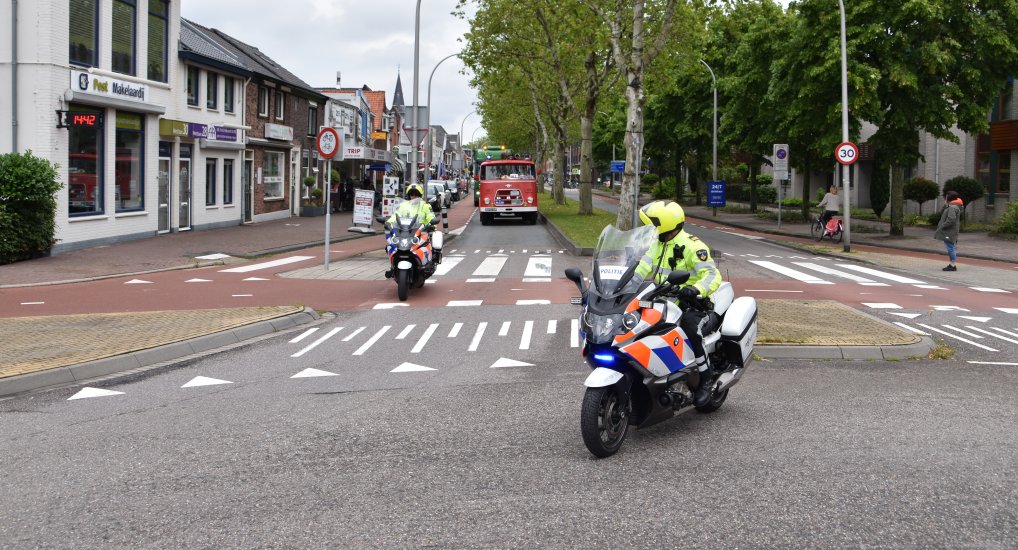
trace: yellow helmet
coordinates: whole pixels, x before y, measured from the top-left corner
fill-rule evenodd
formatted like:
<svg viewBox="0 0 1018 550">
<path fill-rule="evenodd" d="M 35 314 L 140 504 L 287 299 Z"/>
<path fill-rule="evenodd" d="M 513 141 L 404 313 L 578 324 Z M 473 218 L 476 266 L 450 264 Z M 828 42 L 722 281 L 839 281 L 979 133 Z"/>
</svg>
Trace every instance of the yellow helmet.
<svg viewBox="0 0 1018 550">
<path fill-rule="evenodd" d="M 655 226 L 659 235 L 665 234 L 677 229 L 681 229 L 684 224 L 685 218 L 684 212 L 681 206 L 674 202 L 654 201 L 641 208 L 639 212 L 639 217 L 645 225 L 651 225 Z"/>
<path fill-rule="evenodd" d="M 423 197 L 424 194 L 422 186 L 418 184 L 412 184 L 407 187 L 406 194 L 409 196 L 412 192 L 416 192 L 419 196 Z"/>
</svg>

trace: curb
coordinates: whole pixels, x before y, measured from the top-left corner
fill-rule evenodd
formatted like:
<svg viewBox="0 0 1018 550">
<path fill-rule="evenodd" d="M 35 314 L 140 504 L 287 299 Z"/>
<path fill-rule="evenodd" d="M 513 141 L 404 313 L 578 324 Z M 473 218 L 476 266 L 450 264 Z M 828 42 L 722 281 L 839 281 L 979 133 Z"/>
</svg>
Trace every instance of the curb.
<svg viewBox="0 0 1018 550">
<path fill-rule="evenodd" d="M 813 346 L 773 345 L 757 344 L 754 348 L 754 352 L 766 359 L 804 359 L 815 360 L 819 359 L 868 360 L 904 360 L 919 357 L 925 357 L 933 348 L 935 344 L 931 338 L 923 336 L 918 343 L 903 345 L 864 346 Z"/>
<path fill-rule="evenodd" d="M 249 343 L 255 339 L 320 320 L 320 316 L 313 310 L 305 308 L 299 312 L 189 339 L 157 347 L 68 366 L 4 378 L 0 378 L 0 398 L 35 390 L 78 384 L 85 381 L 112 375 L 121 375 L 129 371 L 144 370 L 153 367 L 170 365 L 192 356 L 200 356 Z"/>
</svg>

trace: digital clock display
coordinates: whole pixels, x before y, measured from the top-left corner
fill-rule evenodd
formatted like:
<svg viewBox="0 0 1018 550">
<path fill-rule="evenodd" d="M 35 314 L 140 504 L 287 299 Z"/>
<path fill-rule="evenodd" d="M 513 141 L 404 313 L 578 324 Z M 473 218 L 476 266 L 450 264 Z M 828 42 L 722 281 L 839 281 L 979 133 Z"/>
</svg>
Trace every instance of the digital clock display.
<svg viewBox="0 0 1018 550">
<path fill-rule="evenodd" d="M 93 127 L 98 124 L 98 114 L 71 114 L 71 126 L 86 126 Z"/>
</svg>

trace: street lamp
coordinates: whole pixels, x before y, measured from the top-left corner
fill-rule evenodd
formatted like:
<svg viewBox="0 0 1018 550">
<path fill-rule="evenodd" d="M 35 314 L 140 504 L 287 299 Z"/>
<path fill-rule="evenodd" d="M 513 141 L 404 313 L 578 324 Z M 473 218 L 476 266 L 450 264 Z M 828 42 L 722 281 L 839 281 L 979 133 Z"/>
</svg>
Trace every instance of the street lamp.
<svg viewBox="0 0 1018 550">
<path fill-rule="evenodd" d="M 460 131 L 458 135 L 460 152 L 460 156 L 462 163 L 461 170 L 465 169 L 467 163 L 465 161 L 465 154 L 463 145 L 464 141 L 463 134 L 465 121 L 470 116 L 477 113 L 476 111 L 472 111 L 466 115 L 461 122 L 461 127 Z"/>
<path fill-rule="evenodd" d="M 446 60 L 459 54 L 460 52 L 449 55 L 440 60 L 433 69 L 429 77 L 428 86 L 427 101 L 428 111 L 426 117 L 426 128 L 428 128 L 428 141 L 427 158 L 429 165 L 429 177 L 430 175 L 430 160 L 433 153 L 433 135 L 430 131 L 431 91 L 431 85 L 434 74 L 438 67 Z"/>
<path fill-rule="evenodd" d="M 420 14 L 421 0 L 417 0 L 416 6 L 415 21 L 414 58 L 413 111 L 411 116 L 413 128 L 413 134 L 411 146 L 411 174 L 410 185 L 416 184 L 417 180 L 417 150 L 419 143 L 412 143 L 416 141 L 416 134 L 418 130 L 418 93 L 420 26 Z"/>
<path fill-rule="evenodd" d="M 844 0 L 838 0 L 841 20 L 840 27 L 841 66 L 842 92 L 842 142 L 848 142 L 849 136 L 847 73 L 846 30 Z M 844 191 L 845 203 L 844 245 L 843 252 L 851 252 L 851 236 L 850 225 L 851 215 L 850 211 L 851 197 L 849 186 L 849 180 L 848 165 L 842 165 L 842 182 Z"/>
</svg>

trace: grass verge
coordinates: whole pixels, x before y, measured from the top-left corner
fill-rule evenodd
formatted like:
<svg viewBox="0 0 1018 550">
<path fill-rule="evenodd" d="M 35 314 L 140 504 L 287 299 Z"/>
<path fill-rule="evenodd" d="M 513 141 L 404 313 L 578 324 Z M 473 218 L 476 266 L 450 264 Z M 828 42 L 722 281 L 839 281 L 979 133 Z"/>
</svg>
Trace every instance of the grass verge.
<svg viewBox="0 0 1018 550">
<path fill-rule="evenodd" d="M 540 212 L 566 236 L 580 247 L 594 247 L 601 232 L 605 226 L 614 224 L 617 215 L 595 208 L 592 215 L 579 215 L 579 202 L 566 198 L 566 204 L 560 205 L 555 203 L 550 193 L 541 192 L 538 201 Z"/>
</svg>

